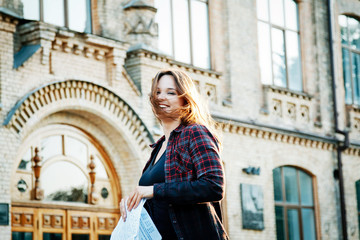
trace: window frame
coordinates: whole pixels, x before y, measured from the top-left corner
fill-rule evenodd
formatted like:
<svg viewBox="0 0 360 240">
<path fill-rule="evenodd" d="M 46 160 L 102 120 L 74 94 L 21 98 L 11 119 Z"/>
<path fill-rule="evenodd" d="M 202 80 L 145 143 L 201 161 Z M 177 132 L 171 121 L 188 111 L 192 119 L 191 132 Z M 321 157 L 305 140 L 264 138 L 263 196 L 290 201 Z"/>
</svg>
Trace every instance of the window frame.
<svg viewBox="0 0 360 240">
<path fill-rule="evenodd" d="M 345 98 L 344 100 L 346 105 L 352 105 L 358 107 L 356 108 L 360 108 L 360 95 L 359 97 L 358 104 L 355 103 L 355 85 L 353 76 L 352 71 L 353 73 L 353 63 L 352 54 L 354 53 L 360 56 L 360 49 L 356 49 L 352 48 L 350 43 L 349 45 L 350 38 L 348 40 L 348 44 L 343 44 L 341 38 L 341 31 L 342 27 L 339 22 L 340 34 L 339 33 L 340 38 L 341 52 L 342 62 L 344 61 L 344 56 L 342 52 L 344 48 L 344 50 L 348 51 L 349 55 L 348 57 L 349 65 L 349 73 L 351 84 L 351 103 L 347 103 L 346 100 L 347 93 L 346 92 L 345 82 L 344 71 L 344 67 L 343 62 L 341 65 L 343 71 L 342 75 L 344 84 Z M 355 20 L 359 23 L 359 30 L 360 28 L 360 21 L 359 17 L 343 14 L 339 14 L 338 18 L 339 17 L 342 16 L 346 17 L 346 32 L 348 39 L 350 37 L 350 32 L 348 25 L 348 19 L 351 18 Z M 360 78 L 358 84 L 359 86 L 360 84 Z"/>
<path fill-rule="evenodd" d="M 111 207 L 116 207 L 121 197 L 121 190 L 116 171 L 111 160 L 102 147 L 99 142 L 83 130 L 75 126 L 59 123 L 58 123 L 45 126 L 36 131 L 32 137 L 25 142 L 24 141 L 23 148 L 19 152 L 16 159 L 18 159 L 13 166 L 14 179 L 21 175 L 30 175 L 32 180 L 34 177 L 34 172 L 32 168 L 30 170 L 19 169 L 18 167 L 23 155 L 31 148 L 31 157 L 33 159 L 35 147 L 41 148 L 41 144 L 42 140 L 52 136 L 61 136 L 61 154 L 52 156 L 46 160 L 42 159 L 41 164 L 42 168 L 41 168 L 39 180 L 43 182 L 43 174 L 47 167 L 56 162 L 65 161 L 70 162 L 82 171 L 87 179 L 87 190 L 89 195 L 91 191 L 91 183 L 87 164 L 90 163 L 90 155 L 94 155 L 94 161 L 96 156 L 102 164 L 108 176 L 107 179 L 96 176 L 95 184 L 102 185 L 104 184 L 112 187 L 107 189 L 112 196 L 112 200 L 102 199 L 101 194 L 99 194 L 99 200 L 98 204 L 94 205 L 87 201 L 87 203 L 79 202 L 49 201 L 44 199 L 39 201 L 34 202 L 34 206 L 40 205 L 46 203 L 52 205 L 61 206 L 63 205 L 72 206 L 80 204 L 84 204 L 88 206 L 102 207 L 106 206 L 101 201 L 107 201 L 106 205 L 111 203 Z M 67 154 L 66 149 L 65 140 L 68 137 L 74 138 L 78 141 L 83 143 L 88 147 L 87 152 L 87 162 L 85 167 L 76 157 Z M 22 197 L 18 199 L 18 194 L 12 194 L 12 200 L 17 202 L 26 201 L 27 195 L 22 195 Z M 35 187 L 34 183 L 30 184 L 28 182 L 29 186 L 28 192 L 31 192 Z M 96 189 L 98 193 L 102 189 Z M 17 182 L 13 182 L 14 187 Z M 97 174 L 97 170 L 95 166 L 95 171 Z M 39 151 L 39 155 L 41 158 L 41 154 Z M 32 166 L 34 164 L 31 160 Z"/>
<path fill-rule="evenodd" d="M 209 0 L 186 0 L 188 5 L 188 21 L 189 27 L 188 25 L 189 33 L 189 45 L 190 57 L 190 61 L 189 63 L 178 60 L 175 57 L 175 37 L 174 28 L 175 30 L 174 22 L 173 1 L 175 0 L 168 0 L 170 3 L 170 14 L 171 20 L 170 18 L 171 26 L 171 46 L 172 50 L 171 52 L 171 56 L 175 61 L 184 63 L 199 68 L 211 70 L 212 68 L 211 44 L 210 33 L 211 35 L 210 17 Z M 192 26 L 191 7 L 191 3 L 192 1 L 196 1 L 204 3 L 207 5 L 207 13 L 208 35 L 208 46 L 209 44 L 208 51 L 209 58 L 208 63 L 208 68 L 206 68 L 200 67 L 194 64 L 194 52 L 193 41 Z"/>
<path fill-rule="evenodd" d="M 295 0 L 291 0 L 296 3 L 297 17 L 298 30 L 296 31 L 287 27 L 286 26 L 286 11 L 285 7 L 283 9 L 284 22 L 284 26 L 280 26 L 272 22 L 271 17 L 271 4 L 269 0 L 267 0 L 268 4 L 267 13 L 269 18 L 267 21 L 260 19 L 257 14 L 257 23 L 261 22 L 269 26 L 270 53 L 271 63 L 271 86 L 278 88 L 282 88 L 294 92 L 305 92 L 304 65 L 302 61 L 303 57 L 302 43 L 301 32 L 301 24 L 300 17 L 299 2 Z M 299 57 L 300 68 L 301 74 L 301 90 L 290 89 L 290 82 L 289 73 L 287 47 L 286 34 L 289 30 L 289 32 L 297 33 L 298 37 L 299 53 L 298 51 Z M 273 49 L 273 44 L 272 29 L 276 29 L 282 31 L 283 35 L 284 47 L 285 64 L 286 76 L 286 85 L 285 87 L 274 84 L 274 72 Z M 260 56 L 259 46 L 259 42 L 257 38 L 258 52 L 258 56 Z M 260 69 L 260 80 L 263 85 L 267 85 L 262 82 L 261 73 Z M 281 0 L 285 6 L 285 0 Z M 258 0 L 257 0 L 256 4 L 258 4 Z"/>
<path fill-rule="evenodd" d="M 305 170 L 301 168 L 295 166 L 287 165 L 282 165 L 284 166 L 279 166 L 273 169 L 274 170 L 279 168 L 281 176 L 282 201 L 275 201 L 275 187 L 273 183 L 274 203 L 275 229 L 276 237 L 277 238 L 276 214 L 275 210 L 277 206 L 282 207 L 283 215 L 283 219 L 284 239 L 287 240 L 289 239 L 288 218 L 287 210 L 292 209 L 296 209 L 298 212 L 298 217 L 299 231 L 300 239 L 304 240 L 303 231 L 302 220 L 302 209 L 312 209 L 314 214 L 314 218 L 315 238 L 316 240 L 320 239 L 320 231 L 321 233 L 319 218 L 319 211 L 317 195 L 316 178 L 312 174 Z M 292 168 L 296 170 L 296 178 L 298 190 L 298 196 L 299 202 L 298 204 L 288 203 L 286 202 L 285 185 L 284 171 L 283 170 L 284 167 Z M 304 205 L 306 206 L 301 205 L 301 198 L 300 177 L 300 171 L 310 176 L 312 183 L 313 205 L 311 206 Z M 272 178 L 274 182 L 274 174 L 272 174 Z"/>
<path fill-rule="evenodd" d="M 70 0 L 61 0 L 63 1 L 64 13 L 64 25 L 62 26 L 58 25 L 56 26 L 64 27 L 72 31 L 76 31 L 78 30 L 74 30 L 69 27 L 69 13 L 68 5 L 69 7 L 68 1 L 72 1 Z M 93 0 L 84 0 L 87 1 L 89 3 L 90 16 L 90 30 L 89 32 L 83 31 L 83 33 L 88 33 L 92 34 L 94 32 L 93 23 L 93 14 L 92 12 Z M 44 22 L 44 13 L 45 12 L 44 7 L 44 0 L 37 0 L 39 3 L 39 15 L 37 20 Z M 86 13 L 87 16 L 89 13 L 87 12 Z"/>
<path fill-rule="evenodd" d="M 360 203 L 359 205 L 360 201 L 360 179 L 356 181 L 355 182 L 355 191 L 356 195 L 357 209 L 357 214 L 358 224 L 359 238 L 360 240 Z M 358 187 L 359 184 L 359 189 Z"/>
</svg>

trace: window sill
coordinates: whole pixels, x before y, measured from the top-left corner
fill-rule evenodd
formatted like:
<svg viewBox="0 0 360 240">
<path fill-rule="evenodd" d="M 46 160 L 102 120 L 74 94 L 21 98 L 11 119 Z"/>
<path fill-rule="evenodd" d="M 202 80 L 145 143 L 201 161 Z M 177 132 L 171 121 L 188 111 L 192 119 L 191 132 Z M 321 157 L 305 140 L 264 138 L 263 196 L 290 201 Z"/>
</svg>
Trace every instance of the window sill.
<svg viewBox="0 0 360 240">
<path fill-rule="evenodd" d="M 263 85 L 263 87 L 264 91 L 268 92 L 269 91 L 283 95 L 284 95 L 301 99 L 307 100 L 311 100 L 313 97 L 312 95 L 302 92 L 292 90 L 285 88 L 280 87 L 272 85 Z"/>
<path fill-rule="evenodd" d="M 164 54 L 155 49 L 148 46 L 144 44 L 139 44 L 139 45 L 131 47 L 127 52 L 127 54 L 129 58 L 141 56 L 159 61 L 166 62 L 172 67 L 177 67 L 184 70 L 188 72 L 191 72 L 218 79 L 220 79 L 222 75 L 222 73 L 209 69 L 200 68 L 193 65 L 182 62 L 175 60 L 170 56 Z"/>
<path fill-rule="evenodd" d="M 170 65 L 172 66 L 176 66 L 180 68 L 185 68 L 187 72 L 188 71 L 196 73 L 200 73 L 204 75 L 208 75 L 210 77 L 220 78 L 223 75 L 219 72 L 217 72 L 210 69 L 206 69 L 194 66 L 194 65 L 189 64 L 177 61 L 177 60 L 172 59 L 169 57 L 168 57 Z"/>
</svg>

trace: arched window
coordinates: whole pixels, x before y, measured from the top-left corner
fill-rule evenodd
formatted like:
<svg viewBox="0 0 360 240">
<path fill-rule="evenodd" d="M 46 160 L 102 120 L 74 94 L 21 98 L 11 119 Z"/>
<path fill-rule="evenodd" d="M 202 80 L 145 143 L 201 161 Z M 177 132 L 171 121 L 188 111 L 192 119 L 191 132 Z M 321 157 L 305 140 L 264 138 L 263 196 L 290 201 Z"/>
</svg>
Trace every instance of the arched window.
<svg viewBox="0 0 360 240">
<path fill-rule="evenodd" d="M 39 155 L 41 159 L 41 168 L 39 181 L 44 192 L 44 201 L 54 201 L 77 202 L 89 203 L 88 195 L 90 190 L 91 184 L 89 172 L 92 170 L 88 167 L 92 160 L 95 165 L 94 171 L 95 173 L 95 187 L 99 205 L 114 205 L 116 193 L 114 193 L 110 182 L 115 181 L 109 177 L 112 176 L 111 171 L 104 157 L 96 146 L 94 141 L 78 129 L 67 126 L 58 125 L 56 130 L 45 132 L 33 140 L 33 144 L 28 147 L 18 165 L 16 176 L 19 180 L 18 185 L 18 191 L 13 196 L 19 199 L 24 198 L 24 192 L 28 192 L 33 187 L 31 179 L 34 177 L 32 167 L 35 163 L 30 161 L 34 157 L 35 151 L 35 147 L 39 146 Z"/>
<path fill-rule="evenodd" d="M 119 217 L 118 204 L 120 195 L 118 179 L 115 171 L 110 161 L 99 144 L 86 133 L 75 127 L 59 124 L 44 127 L 32 134 L 32 138 L 27 140 L 24 144 L 24 149 L 19 149 L 21 158 L 16 165 L 15 175 L 12 181 L 12 239 L 16 240 L 21 239 L 96 239 L 108 240 Z M 40 174 L 35 173 L 40 166 Z M 35 191 L 38 184 L 40 191 Z M 40 162 L 34 161 L 40 157 Z M 44 194 L 35 195 L 39 192 Z"/>
<path fill-rule="evenodd" d="M 64 26 L 72 30 L 80 32 L 84 32 L 91 33 L 91 0 L 27 0 L 22 0 L 23 8 L 23 15 L 25 19 L 30 19 L 43 21 L 49 23 L 60 26 Z"/>
<path fill-rule="evenodd" d="M 360 180 L 358 180 L 355 185 L 356 187 L 357 204 L 358 218 L 358 223 L 359 231 L 360 233 Z M 360 236 L 359 237 L 360 239 Z"/>
<path fill-rule="evenodd" d="M 274 193 L 275 207 L 276 222 L 277 240 L 315 240 L 316 237 L 315 213 L 313 191 L 313 184 L 312 177 L 303 171 L 293 167 L 283 166 L 285 167 L 280 167 L 273 170 Z"/>
<path fill-rule="evenodd" d="M 298 9 L 297 3 L 293 0 L 257 0 L 258 33 L 259 61 L 261 73 L 261 80 L 263 84 L 281 87 L 296 91 L 303 91 L 303 86 L 301 64 L 300 37 L 299 32 Z"/>
<path fill-rule="evenodd" d="M 345 100 L 346 104 L 351 104 L 360 105 L 360 22 L 353 18 L 347 16 L 341 15 L 339 18 L 339 24 L 341 28 L 342 59 L 343 61 L 343 73 L 345 92 Z"/>
<path fill-rule="evenodd" d="M 158 45 L 160 50 L 168 55 L 172 56 L 175 60 L 194 65 L 195 66 L 207 69 L 210 69 L 210 52 L 209 31 L 208 0 L 155 0 L 154 2 L 157 9 L 155 21 L 157 22 L 159 31 Z"/>
</svg>

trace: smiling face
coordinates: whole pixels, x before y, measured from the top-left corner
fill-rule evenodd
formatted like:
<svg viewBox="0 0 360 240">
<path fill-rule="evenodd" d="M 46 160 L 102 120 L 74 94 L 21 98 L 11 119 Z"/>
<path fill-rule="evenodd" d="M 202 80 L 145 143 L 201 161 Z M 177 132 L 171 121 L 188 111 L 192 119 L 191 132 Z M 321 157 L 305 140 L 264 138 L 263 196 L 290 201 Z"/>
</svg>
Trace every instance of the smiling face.
<svg viewBox="0 0 360 240">
<path fill-rule="evenodd" d="M 163 75 L 159 80 L 157 85 L 156 92 L 156 96 L 158 103 L 159 107 L 164 111 L 168 113 L 175 112 L 181 108 L 184 104 L 184 99 L 180 97 L 179 96 L 174 78 L 173 76 L 169 75 Z"/>
</svg>

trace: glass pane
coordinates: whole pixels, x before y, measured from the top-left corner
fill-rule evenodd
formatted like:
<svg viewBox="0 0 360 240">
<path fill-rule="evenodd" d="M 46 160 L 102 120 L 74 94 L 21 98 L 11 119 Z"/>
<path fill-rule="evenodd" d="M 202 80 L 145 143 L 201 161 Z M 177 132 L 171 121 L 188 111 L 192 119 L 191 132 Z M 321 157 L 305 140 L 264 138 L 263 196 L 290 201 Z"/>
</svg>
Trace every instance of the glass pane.
<svg viewBox="0 0 360 240">
<path fill-rule="evenodd" d="M 87 234 L 72 234 L 72 240 L 89 240 L 89 235 Z"/>
<path fill-rule="evenodd" d="M 62 136 L 56 135 L 58 136 L 52 136 L 45 138 L 41 140 L 41 149 L 39 153 L 43 162 L 54 156 L 58 155 L 62 155 Z"/>
<path fill-rule="evenodd" d="M 269 25 L 265 23 L 261 22 L 258 22 L 258 30 L 259 58 L 259 62 L 261 74 L 261 81 L 263 84 L 272 85 L 272 68 L 271 57 L 270 34 Z"/>
<path fill-rule="evenodd" d="M 86 20 L 86 24 L 84 32 L 88 33 L 92 33 L 92 22 L 91 18 L 92 20 L 91 4 L 91 0 L 86 0 L 86 13 L 87 15 Z"/>
<path fill-rule="evenodd" d="M 301 171 L 299 171 L 300 184 L 301 198 L 301 205 L 313 206 L 313 194 L 312 177 L 307 174 Z"/>
<path fill-rule="evenodd" d="M 70 162 L 64 161 L 59 161 L 52 164 L 43 170 L 41 176 L 41 180 L 42 186 L 44 190 L 44 195 L 46 200 L 58 201 L 77 202 L 87 202 L 87 193 L 88 181 L 85 175 L 77 166 Z"/>
<path fill-rule="evenodd" d="M 40 10 L 39 5 L 39 0 L 22 0 L 23 6 L 23 17 L 26 19 L 40 20 L 40 16 L 39 11 Z"/>
<path fill-rule="evenodd" d="M 339 24 L 341 28 L 341 40 L 342 44 L 348 44 L 348 40 L 347 27 L 347 18 L 346 16 L 340 15 L 338 19 L 339 19 Z"/>
<path fill-rule="evenodd" d="M 44 12 L 44 21 L 55 25 L 63 26 L 65 25 L 64 18 L 64 0 L 43 0 L 44 8 L 43 6 Z"/>
<path fill-rule="evenodd" d="M 156 23 L 157 21 L 158 27 L 158 46 L 159 50 L 160 50 L 166 54 L 172 56 L 173 54 L 173 48 L 172 43 L 173 45 L 172 34 L 172 26 L 171 15 L 170 0 L 155 0 L 155 7 L 157 8 L 157 12 L 155 18 Z"/>
<path fill-rule="evenodd" d="M 97 155 L 96 157 L 95 155 L 94 160 L 95 166 L 96 178 L 102 178 L 107 179 L 108 177 L 107 173 L 103 164 Z"/>
<path fill-rule="evenodd" d="M 83 32 L 90 32 L 91 26 L 91 18 L 89 0 L 70 0 L 72 1 L 68 1 L 68 12 L 69 28 L 76 31 Z"/>
<path fill-rule="evenodd" d="M 65 136 L 65 154 L 66 156 L 70 156 L 80 161 L 83 165 L 85 168 L 88 164 L 88 155 L 87 146 L 82 142 L 77 139 L 67 136 Z"/>
<path fill-rule="evenodd" d="M 272 54 L 273 64 L 274 84 L 281 87 L 286 87 L 286 71 L 285 56 L 284 35 L 283 31 L 279 29 L 273 28 L 272 29 L 272 50 L 273 50 Z"/>
<path fill-rule="evenodd" d="M 277 168 L 273 170 L 273 174 L 274 188 L 274 197 L 275 201 L 283 201 L 282 188 L 281 170 L 281 168 Z"/>
<path fill-rule="evenodd" d="M 268 4 L 268 0 L 257 0 L 257 15 L 258 19 L 264 20 L 265 21 L 269 21 L 269 16 L 268 12 L 269 8 Z"/>
<path fill-rule="evenodd" d="M 357 201 L 357 205 L 358 211 L 360 214 L 360 180 L 356 182 L 356 187 Z M 360 226 L 360 221 L 359 224 Z"/>
<path fill-rule="evenodd" d="M 300 232 L 299 225 L 298 210 L 294 209 L 288 209 L 287 211 L 287 215 L 288 219 L 287 220 L 288 228 L 288 232 L 289 240 L 300 240 Z"/>
<path fill-rule="evenodd" d="M 354 104 L 359 105 L 360 105 L 360 55 L 352 52 L 352 68 L 353 84 L 354 102 Z"/>
<path fill-rule="evenodd" d="M 24 170 L 31 171 L 32 164 L 31 163 L 31 157 L 32 159 L 31 153 L 31 149 L 30 147 L 26 153 L 25 153 L 20 162 L 18 166 L 19 171 L 20 170 Z"/>
<path fill-rule="evenodd" d="M 111 235 L 99 235 L 98 238 L 98 240 L 110 240 Z"/>
<path fill-rule="evenodd" d="M 297 171 L 295 168 L 289 167 L 283 167 L 283 172 L 284 176 L 285 186 L 286 202 L 291 203 L 298 204 L 299 202 L 298 190 L 297 177 Z"/>
<path fill-rule="evenodd" d="M 302 221 L 303 239 L 310 240 L 315 240 L 316 238 L 315 222 L 314 217 L 314 213 L 313 209 L 302 209 Z"/>
<path fill-rule="evenodd" d="M 271 23 L 277 25 L 284 27 L 284 11 L 283 0 L 271 0 L 270 3 L 270 15 Z"/>
<path fill-rule="evenodd" d="M 287 56 L 287 65 L 289 77 L 289 89 L 297 91 L 302 91 L 302 79 L 301 62 L 300 49 L 299 36 L 298 32 L 286 31 L 286 40 L 287 48 L 286 46 Z"/>
<path fill-rule="evenodd" d="M 33 233 L 31 232 L 12 232 L 12 240 L 33 240 L 33 236 L 32 238 Z"/>
<path fill-rule="evenodd" d="M 277 240 L 285 240 L 285 233 L 284 218 L 284 214 L 283 207 L 279 206 L 275 206 L 276 222 L 276 230 Z"/>
<path fill-rule="evenodd" d="M 294 0 L 285 0 L 285 9 L 286 23 L 286 27 L 293 30 L 298 30 L 298 17 L 297 2 L 296 4 Z"/>
<path fill-rule="evenodd" d="M 349 38 L 350 38 L 351 46 L 353 49 L 357 49 L 360 50 L 360 26 L 359 21 L 358 21 L 355 19 L 349 17 L 348 20 Z"/>
<path fill-rule="evenodd" d="M 188 0 L 177 0 L 172 2 L 173 6 L 173 16 L 174 38 L 174 54 L 175 54 L 174 58 L 179 61 L 185 62 L 186 63 L 190 63 L 190 38 L 189 25 L 189 21 Z"/>
<path fill-rule="evenodd" d="M 62 240 L 62 234 L 60 233 L 43 233 L 43 240 Z"/>
<path fill-rule="evenodd" d="M 351 80 L 350 61 L 349 50 L 342 48 L 342 54 L 343 60 L 342 58 L 343 66 L 343 75 L 344 79 L 345 95 L 345 100 L 347 104 L 352 104 L 352 85 Z"/>
<path fill-rule="evenodd" d="M 193 65 L 203 68 L 208 69 L 210 68 L 210 58 L 209 35 L 208 11 L 206 3 L 198 1 L 191 1 L 191 6 L 192 38 L 193 63 Z"/>
</svg>

